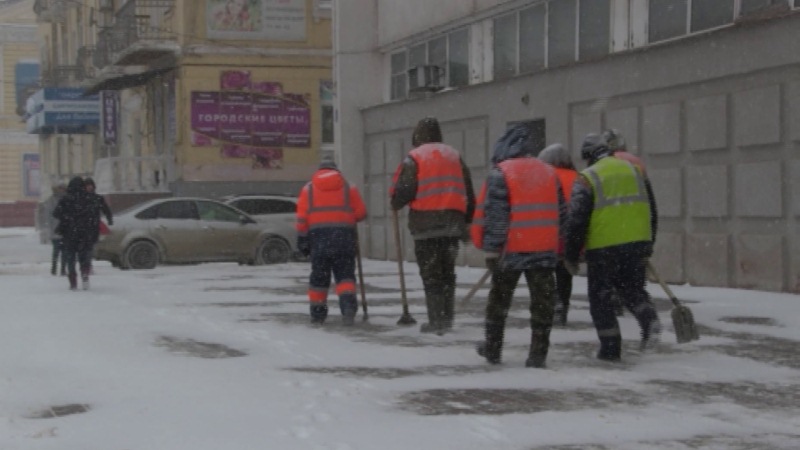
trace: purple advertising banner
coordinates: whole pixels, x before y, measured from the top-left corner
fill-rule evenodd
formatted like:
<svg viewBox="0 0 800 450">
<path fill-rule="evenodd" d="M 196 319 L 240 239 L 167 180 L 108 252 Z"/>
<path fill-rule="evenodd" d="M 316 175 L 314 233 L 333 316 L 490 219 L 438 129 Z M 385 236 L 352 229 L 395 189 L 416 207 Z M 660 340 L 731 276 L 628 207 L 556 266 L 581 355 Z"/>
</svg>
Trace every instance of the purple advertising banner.
<svg viewBox="0 0 800 450">
<path fill-rule="evenodd" d="M 115 146 L 118 142 L 118 134 L 117 119 L 119 111 L 120 95 L 119 91 L 101 91 L 100 95 L 101 107 L 101 121 L 102 137 L 104 145 Z"/>
<path fill-rule="evenodd" d="M 192 139 L 195 146 L 215 146 L 214 140 L 224 143 L 257 147 L 310 147 L 310 109 L 302 95 L 285 94 L 281 97 L 260 92 L 228 91 L 218 92 L 204 92 L 196 91 L 191 93 L 191 130 L 200 135 Z M 268 86 L 265 90 L 271 90 Z"/>
</svg>

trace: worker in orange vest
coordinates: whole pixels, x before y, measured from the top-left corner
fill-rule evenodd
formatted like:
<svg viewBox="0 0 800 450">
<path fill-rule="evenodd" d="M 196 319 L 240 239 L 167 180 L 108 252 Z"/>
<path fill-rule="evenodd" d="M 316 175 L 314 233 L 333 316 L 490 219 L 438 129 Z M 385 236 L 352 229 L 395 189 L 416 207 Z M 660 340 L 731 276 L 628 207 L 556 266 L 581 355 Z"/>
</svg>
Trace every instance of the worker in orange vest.
<svg viewBox="0 0 800 450">
<path fill-rule="evenodd" d="M 413 149 L 397 168 L 390 192 L 391 206 L 395 211 L 409 205 L 408 227 L 414 240 L 415 253 L 425 292 L 428 322 L 421 325 L 420 332 L 442 335 L 452 328 L 454 317 L 454 303 L 456 279 L 455 262 L 459 246 L 459 240 L 469 240 L 468 226 L 472 219 L 475 201 L 470 172 L 457 150 L 443 143 L 441 130 L 437 119 L 429 117 L 419 121 L 412 135 Z"/>
<path fill-rule="evenodd" d="M 555 168 L 556 174 L 559 179 L 567 204 L 569 203 L 573 184 L 579 175 L 574 165 L 569 151 L 561 143 L 554 143 L 542 150 L 538 158 Z M 565 267 L 563 261 L 564 244 L 562 240 L 559 246 L 559 262 L 555 270 L 557 300 L 554 311 L 554 324 L 562 326 L 566 325 L 570 304 L 570 299 L 572 291 L 572 275 Z"/>
<path fill-rule="evenodd" d="M 356 224 L 366 218 L 366 209 L 359 191 L 343 177 L 332 158 L 326 158 L 322 162 L 310 181 L 302 188 L 298 200 L 296 216 L 297 242 L 298 249 L 303 255 L 311 257 L 311 270 L 308 297 L 310 301 L 310 314 L 312 324 L 323 324 L 328 314 L 327 298 L 332 274 L 335 281 L 343 323 L 352 326 L 358 308 L 356 296 L 355 271 L 356 245 Z"/>
<path fill-rule="evenodd" d="M 492 161 L 493 166 L 481 190 L 471 231 L 474 246 L 484 251 L 486 264 L 492 273 L 492 282 L 486 309 L 485 340 L 477 346 L 477 352 L 491 364 L 501 363 L 505 323 L 515 289 L 521 275 L 525 275 L 531 299 L 531 342 L 526 367 L 545 368 L 553 317 L 555 289 L 554 271 L 558 263 L 559 242 L 563 241 L 562 226 L 566 220 L 567 208 L 560 182 L 554 168 L 534 157 L 536 149 L 531 131 L 524 125 L 516 125 L 508 130 L 495 145 Z"/>
</svg>

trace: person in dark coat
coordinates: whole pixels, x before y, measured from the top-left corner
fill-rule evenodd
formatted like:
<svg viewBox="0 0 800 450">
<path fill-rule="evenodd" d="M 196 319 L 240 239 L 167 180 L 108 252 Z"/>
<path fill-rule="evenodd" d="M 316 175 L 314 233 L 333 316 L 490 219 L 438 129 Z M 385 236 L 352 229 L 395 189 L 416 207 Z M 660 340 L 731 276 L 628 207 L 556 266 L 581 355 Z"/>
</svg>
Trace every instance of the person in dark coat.
<svg viewBox="0 0 800 450">
<path fill-rule="evenodd" d="M 414 240 L 415 253 L 425 292 L 428 322 L 421 325 L 420 332 L 443 334 L 452 328 L 454 317 L 454 305 L 456 278 L 455 263 L 460 240 L 469 241 L 468 226 L 471 222 L 475 207 L 475 197 L 470 172 L 457 150 L 442 143 L 442 133 L 437 119 L 429 117 L 419 121 L 412 135 L 413 150 L 402 161 L 395 174 L 390 196 L 392 209 L 396 211 L 409 205 L 408 227 Z"/>
<path fill-rule="evenodd" d="M 569 151 L 559 143 L 554 143 L 541 151 L 538 158 L 554 167 L 562 188 L 567 205 L 571 198 L 571 190 L 578 173 L 574 165 Z M 560 260 L 555 270 L 556 282 L 557 300 L 554 311 L 554 323 L 561 326 L 566 326 L 570 304 L 573 277 L 563 264 L 563 240 L 559 249 Z"/>
<path fill-rule="evenodd" d="M 88 177 L 84 179 L 87 192 L 88 192 L 94 207 L 97 212 L 97 222 L 96 233 L 94 236 L 94 245 L 99 241 L 100 229 L 101 213 L 105 218 L 108 226 L 113 226 L 113 216 L 112 212 L 104 198 L 104 197 L 96 193 L 96 186 L 94 181 L 92 178 Z M 91 267 L 91 258 L 90 261 L 90 273 L 94 273 Z"/>
<path fill-rule="evenodd" d="M 560 181 L 554 168 L 534 156 L 537 148 L 529 127 L 518 125 L 509 129 L 495 144 L 491 168 L 480 194 L 471 232 L 474 245 L 485 252 L 486 265 L 492 271 L 492 282 L 486 309 L 485 340 L 477 346 L 477 352 L 493 365 L 501 362 L 505 322 L 519 278 L 524 274 L 530 297 L 530 309 L 531 343 L 526 367 L 545 368 L 553 317 L 555 292 L 554 272 L 557 266 L 559 246 L 563 240 L 562 226 L 566 219 L 566 203 Z"/>
<path fill-rule="evenodd" d="M 616 291 L 626 306 L 636 318 L 641 328 L 641 349 L 647 349 L 659 340 L 661 329 L 660 320 L 645 288 L 646 259 L 651 256 L 657 229 L 657 213 L 655 200 L 649 181 L 633 164 L 613 156 L 606 142 L 600 135 L 592 133 L 586 136 L 580 153 L 588 165 L 573 186 L 567 225 L 567 236 L 564 265 L 574 276 L 578 271 L 578 260 L 581 250 L 585 248 L 585 258 L 588 270 L 588 291 L 591 315 L 600 341 L 600 347 L 597 357 L 602 360 L 617 361 L 621 359 L 621 334 L 611 295 Z"/>
<path fill-rule="evenodd" d="M 52 214 L 54 218 L 59 220 L 59 231 L 62 236 L 63 249 L 66 255 L 69 283 L 72 290 L 77 289 L 77 283 L 76 260 L 80 268 L 83 288 L 88 289 L 92 254 L 92 250 L 98 231 L 97 219 L 98 215 L 97 204 L 86 190 L 84 180 L 80 177 L 74 177 L 68 184 L 66 195 L 60 200 Z"/>
<path fill-rule="evenodd" d="M 63 242 L 62 237 L 59 232 L 59 221 L 52 216 L 52 214 L 59 201 L 63 198 L 66 193 L 66 185 L 61 183 L 52 187 L 52 196 L 47 199 L 42 206 L 43 210 L 40 216 L 42 221 L 41 225 L 44 233 L 46 234 L 52 245 L 51 268 L 51 274 L 56 276 L 59 272 L 58 267 L 59 260 L 61 263 L 61 268 L 60 272 L 61 276 L 65 276 L 67 268 L 66 256 L 63 250 Z"/>
<path fill-rule="evenodd" d="M 324 159 L 311 179 L 302 189 L 298 198 L 296 216 L 297 246 L 302 255 L 311 257 L 311 270 L 308 293 L 311 323 L 322 325 L 328 316 L 327 298 L 332 274 L 335 282 L 343 324 L 352 326 L 357 309 L 355 269 L 357 238 L 357 223 L 366 219 L 366 208 L 357 187 L 350 184 L 339 171 L 333 159 Z"/>
</svg>

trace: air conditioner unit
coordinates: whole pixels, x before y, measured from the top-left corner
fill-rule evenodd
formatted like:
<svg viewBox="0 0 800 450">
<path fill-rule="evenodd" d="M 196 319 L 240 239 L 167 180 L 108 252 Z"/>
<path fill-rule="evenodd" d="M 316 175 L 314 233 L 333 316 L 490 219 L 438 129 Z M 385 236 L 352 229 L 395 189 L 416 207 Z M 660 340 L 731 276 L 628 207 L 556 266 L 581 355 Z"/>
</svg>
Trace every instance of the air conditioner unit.
<svg viewBox="0 0 800 450">
<path fill-rule="evenodd" d="M 410 92 L 435 92 L 444 88 L 444 69 L 435 65 L 419 65 L 408 70 L 409 88 Z"/>
</svg>

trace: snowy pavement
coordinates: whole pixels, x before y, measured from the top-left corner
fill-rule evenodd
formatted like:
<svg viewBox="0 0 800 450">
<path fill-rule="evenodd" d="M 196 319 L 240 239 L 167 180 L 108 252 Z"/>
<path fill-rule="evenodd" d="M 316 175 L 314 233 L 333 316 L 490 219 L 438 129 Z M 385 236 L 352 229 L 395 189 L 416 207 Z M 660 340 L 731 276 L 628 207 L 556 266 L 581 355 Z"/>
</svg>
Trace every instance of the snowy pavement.
<svg viewBox="0 0 800 450">
<path fill-rule="evenodd" d="M 466 306 L 457 305 L 455 331 L 442 337 L 420 334 L 417 327 L 398 327 L 401 308 L 395 262 L 364 261 L 370 320 L 357 319 L 355 327 L 343 327 L 335 300 L 325 326 L 311 327 L 305 294 L 309 265 L 301 263 L 262 267 L 215 264 L 159 267 L 151 271 L 121 271 L 98 262 L 90 291 L 69 292 L 65 278 L 49 276 L 49 246 L 39 244 L 33 229 L 0 229 L 0 449 L 236 450 L 273 448 L 278 449 L 790 449 L 800 448 L 800 296 L 754 291 L 673 286 L 676 295 L 692 309 L 700 327 L 700 341 L 676 345 L 669 314 L 670 306 L 657 284 L 649 285 L 666 327 L 662 343 L 653 353 L 638 353 L 638 326 L 628 314 L 620 320 L 624 340 L 623 363 L 615 364 L 594 360 L 597 339 L 589 318 L 585 280 L 577 277 L 569 326 L 553 329 L 547 370 L 524 368 L 529 339 L 526 289 L 519 289 L 509 318 L 503 365 L 490 366 L 474 353 L 474 343 L 482 338 L 482 318 L 487 289 L 481 290 Z M 421 324 L 425 319 L 421 285 L 414 263 L 405 263 L 411 313 Z M 458 303 L 481 274 L 482 269 L 459 268 Z"/>
</svg>

